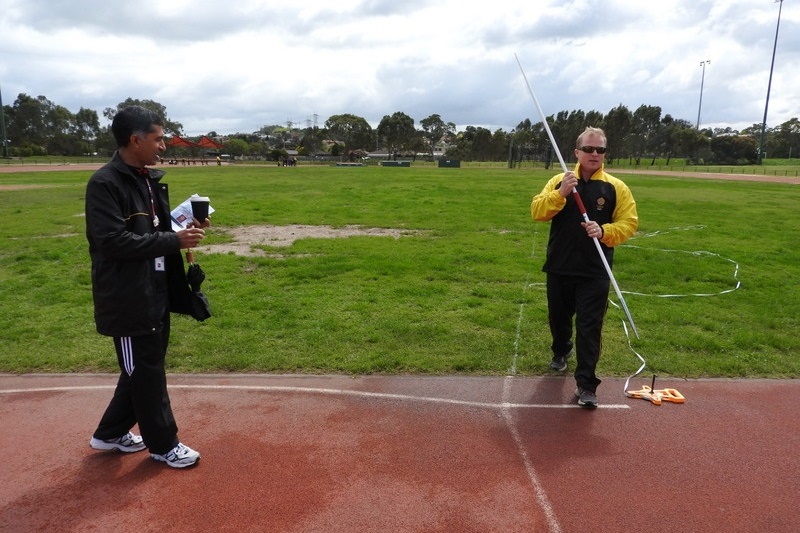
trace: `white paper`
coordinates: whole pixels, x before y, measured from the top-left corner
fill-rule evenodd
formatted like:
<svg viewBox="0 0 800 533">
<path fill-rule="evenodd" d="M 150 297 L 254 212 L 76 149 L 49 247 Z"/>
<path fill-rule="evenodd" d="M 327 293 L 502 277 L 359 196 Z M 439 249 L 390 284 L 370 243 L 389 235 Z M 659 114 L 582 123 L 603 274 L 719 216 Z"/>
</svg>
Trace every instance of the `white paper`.
<svg viewBox="0 0 800 533">
<path fill-rule="evenodd" d="M 193 217 L 192 215 L 191 198 L 200 196 L 196 193 L 173 209 L 171 213 L 171 223 L 173 231 L 177 231 L 185 229 L 188 224 L 192 222 Z M 209 204 L 209 216 L 215 211 Z"/>
</svg>

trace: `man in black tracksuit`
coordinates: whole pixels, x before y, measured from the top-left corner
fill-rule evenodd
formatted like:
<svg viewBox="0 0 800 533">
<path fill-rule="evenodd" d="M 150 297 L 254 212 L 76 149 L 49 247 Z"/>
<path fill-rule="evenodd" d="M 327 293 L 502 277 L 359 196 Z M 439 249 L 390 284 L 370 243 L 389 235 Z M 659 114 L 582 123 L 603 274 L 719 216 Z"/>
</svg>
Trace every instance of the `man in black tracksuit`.
<svg viewBox="0 0 800 533">
<path fill-rule="evenodd" d="M 610 279 L 593 240 L 597 238 L 610 268 L 613 263 L 614 247 L 624 242 L 634 234 L 638 227 L 636 204 L 628 187 L 620 180 L 603 171 L 607 139 L 600 128 L 587 128 L 577 139 L 575 154 L 578 161 L 575 171 L 559 174 L 550 179 L 541 192 L 533 198 L 531 206 L 532 217 L 538 221 L 552 221 L 543 271 L 547 273 L 547 292 L 549 325 L 553 341 L 551 346 L 553 354 L 551 368 L 558 371 L 566 371 L 568 358 L 575 347 L 577 364 L 574 375 L 577 386 L 576 394 L 579 405 L 589 408 L 597 407 L 596 389 L 600 382 L 595 373 L 601 350 L 603 321 L 607 307 Z M 576 188 L 591 221 L 585 222 L 573 194 Z M 573 317 L 575 321 L 575 342 L 573 347 Z"/>
<path fill-rule="evenodd" d="M 137 105 L 118 111 L 112 122 L 112 129 L 118 148 L 111 161 L 96 172 L 87 183 L 85 205 L 87 236 L 92 264 L 92 286 L 97 332 L 113 338 L 121 373 L 113 396 L 89 444 L 94 449 L 134 452 L 149 448 L 152 458 L 177 468 L 194 465 L 199 458 L 199 453 L 180 443 L 168 395 L 165 370 L 165 357 L 170 333 L 170 311 L 187 313 L 189 291 L 180 250 L 195 247 L 202 239 L 209 220 L 198 222 L 176 233 L 172 231 L 167 185 L 160 182 L 164 172 L 145 167 L 159 162 L 159 154 L 165 151 L 163 121 L 154 113 Z M 142 436 L 129 432 L 137 422 Z"/>
</svg>

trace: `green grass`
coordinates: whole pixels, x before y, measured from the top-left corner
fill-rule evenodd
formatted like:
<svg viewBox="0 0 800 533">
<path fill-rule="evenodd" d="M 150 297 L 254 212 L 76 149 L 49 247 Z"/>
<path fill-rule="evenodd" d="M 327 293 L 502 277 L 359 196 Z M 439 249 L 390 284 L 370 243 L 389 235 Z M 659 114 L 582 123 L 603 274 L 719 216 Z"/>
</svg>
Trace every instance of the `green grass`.
<svg viewBox="0 0 800 533">
<path fill-rule="evenodd" d="M 364 236 L 338 239 L 301 239 L 288 248 L 261 247 L 277 255 L 260 257 L 197 253 L 207 275 L 205 288 L 215 316 L 203 323 L 175 315 L 168 363 L 170 371 L 193 372 L 413 373 L 432 374 L 547 374 L 549 345 L 542 271 L 548 225 L 531 221 L 528 204 L 554 171 L 474 166 L 459 169 L 305 166 L 296 167 L 167 167 L 173 206 L 193 192 L 209 195 L 216 211 L 207 244 L 231 239 L 221 228 L 257 224 L 358 225 L 419 231 L 401 238 Z M 648 361 L 648 372 L 674 376 L 795 377 L 800 371 L 800 291 L 796 278 L 799 255 L 794 225 L 800 190 L 796 185 L 624 175 L 636 196 L 641 223 L 638 235 L 615 253 L 615 274 L 636 323 L 641 338 L 629 342 Z M 0 372 L 117 371 L 111 341 L 94 332 L 88 257 L 82 213 L 86 172 L 0 173 L 0 184 L 39 184 L 47 188 L 0 191 Z M 603 354 L 598 371 L 601 376 L 626 376 L 640 367 L 622 328 L 623 313 L 611 306 L 605 327 Z"/>
</svg>

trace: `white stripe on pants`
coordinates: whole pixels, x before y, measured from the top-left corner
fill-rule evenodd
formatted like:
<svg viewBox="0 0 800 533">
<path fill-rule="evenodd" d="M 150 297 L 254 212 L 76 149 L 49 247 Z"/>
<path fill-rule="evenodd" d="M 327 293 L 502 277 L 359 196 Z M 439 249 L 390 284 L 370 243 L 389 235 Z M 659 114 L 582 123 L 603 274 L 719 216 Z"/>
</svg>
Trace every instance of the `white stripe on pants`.
<svg viewBox="0 0 800 533">
<path fill-rule="evenodd" d="M 122 354 L 123 364 L 124 369 L 128 376 L 132 376 L 135 367 L 135 363 L 133 353 L 132 337 L 120 337 L 120 346 Z"/>
</svg>

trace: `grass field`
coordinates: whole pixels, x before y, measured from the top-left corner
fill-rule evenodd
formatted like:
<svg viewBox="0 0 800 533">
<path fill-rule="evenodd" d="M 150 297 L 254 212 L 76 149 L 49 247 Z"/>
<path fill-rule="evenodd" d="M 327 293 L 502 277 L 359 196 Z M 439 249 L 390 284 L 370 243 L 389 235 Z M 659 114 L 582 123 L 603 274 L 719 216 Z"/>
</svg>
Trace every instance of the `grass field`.
<svg viewBox="0 0 800 533">
<path fill-rule="evenodd" d="M 355 225 L 416 231 L 400 238 L 363 236 L 334 239 L 300 239 L 289 247 L 258 246 L 268 253 L 263 257 L 197 253 L 208 278 L 204 286 L 215 316 L 202 324 L 185 317 L 175 317 L 168 363 L 170 372 L 303 372 L 531 375 L 548 373 L 549 346 L 542 272 L 548 225 L 531 221 L 528 204 L 554 171 L 477 166 L 458 169 L 306 166 L 295 167 L 166 167 L 173 206 L 194 192 L 210 196 L 215 212 L 207 243 L 223 243 L 232 239 L 225 229 L 245 225 Z M 648 362 L 648 373 L 681 377 L 717 376 L 796 377 L 800 368 L 800 289 L 797 284 L 798 240 L 795 231 L 800 190 L 796 185 L 620 174 L 631 187 L 638 202 L 641 231 L 615 254 L 615 274 L 642 337 L 630 343 Z M 39 185 L 43 188 L 0 190 L 0 372 L 117 371 L 111 341 L 94 332 L 87 247 L 84 235 L 83 193 L 90 171 L 0 174 L 0 185 Z M 599 376 L 622 376 L 632 374 L 641 364 L 628 346 L 620 311 L 611 306 L 607 320 Z"/>
</svg>

